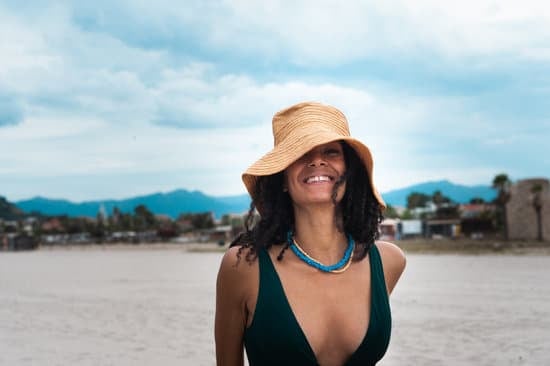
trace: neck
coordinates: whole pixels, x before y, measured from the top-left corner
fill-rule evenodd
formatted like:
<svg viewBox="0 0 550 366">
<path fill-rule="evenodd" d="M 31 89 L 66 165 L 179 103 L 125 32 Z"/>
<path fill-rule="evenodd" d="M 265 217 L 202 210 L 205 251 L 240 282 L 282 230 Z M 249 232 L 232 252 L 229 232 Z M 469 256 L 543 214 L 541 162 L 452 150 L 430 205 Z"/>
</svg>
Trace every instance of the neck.
<svg viewBox="0 0 550 366">
<path fill-rule="evenodd" d="M 294 206 L 295 224 L 294 236 L 296 240 L 304 250 L 311 256 L 323 263 L 334 263 L 341 259 L 347 247 L 347 239 L 344 233 L 339 231 L 336 225 L 336 219 L 339 214 L 338 210 L 332 205 L 329 210 L 325 207 L 312 207 L 304 208 Z"/>
</svg>

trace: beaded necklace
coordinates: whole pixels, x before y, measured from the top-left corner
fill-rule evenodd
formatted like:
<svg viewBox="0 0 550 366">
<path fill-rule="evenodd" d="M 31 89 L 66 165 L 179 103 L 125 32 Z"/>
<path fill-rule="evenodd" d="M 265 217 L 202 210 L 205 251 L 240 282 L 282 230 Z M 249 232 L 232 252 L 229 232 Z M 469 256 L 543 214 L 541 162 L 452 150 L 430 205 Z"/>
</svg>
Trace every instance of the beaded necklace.
<svg viewBox="0 0 550 366">
<path fill-rule="evenodd" d="M 324 272 L 333 273 L 341 273 L 345 271 L 350 265 L 352 261 L 355 244 L 353 239 L 350 234 L 347 234 L 348 242 L 348 246 L 346 250 L 342 259 L 338 262 L 332 265 L 325 265 L 313 258 L 304 251 L 293 237 L 293 233 L 290 229 L 287 234 L 287 241 L 289 246 L 296 256 L 307 264 L 311 266 Z"/>
</svg>

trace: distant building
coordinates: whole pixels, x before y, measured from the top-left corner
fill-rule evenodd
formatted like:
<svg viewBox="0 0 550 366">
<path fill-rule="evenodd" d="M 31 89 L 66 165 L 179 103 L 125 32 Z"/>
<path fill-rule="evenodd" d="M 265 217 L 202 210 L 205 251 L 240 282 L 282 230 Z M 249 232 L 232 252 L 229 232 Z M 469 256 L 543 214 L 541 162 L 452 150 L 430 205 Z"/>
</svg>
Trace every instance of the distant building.
<svg viewBox="0 0 550 366">
<path fill-rule="evenodd" d="M 441 238 L 446 237 L 455 238 L 461 235 L 461 230 L 460 228 L 461 220 L 457 218 L 453 218 L 449 219 L 430 219 L 425 221 L 426 229 L 425 235 L 430 238 Z"/>
<path fill-rule="evenodd" d="M 186 218 L 180 217 L 175 221 L 177 228 L 178 228 L 180 232 L 185 233 L 193 230 L 193 226 L 192 222 L 190 218 Z"/>
<path fill-rule="evenodd" d="M 65 229 L 61 222 L 58 218 L 53 217 L 46 220 L 41 224 L 41 230 L 45 232 L 63 232 L 66 230 Z"/>
<path fill-rule="evenodd" d="M 425 207 L 416 207 L 410 210 L 414 218 L 419 218 L 427 216 L 434 215 L 435 214 L 437 210 L 437 206 L 434 202 L 430 201 L 426 203 Z"/>
<path fill-rule="evenodd" d="M 469 204 L 461 204 L 459 207 L 461 222 L 461 228 L 462 234 L 474 238 L 482 238 L 487 236 L 494 235 L 496 229 L 494 220 L 495 212 L 495 205 L 491 203 L 471 203 Z"/>
<path fill-rule="evenodd" d="M 534 196 L 531 189 L 536 185 L 540 185 L 542 188 L 540 195 L 542 207 L 541 211 L 542 233 L 543 240 L 550 240 L 550 181 L 545 178 L 533 178 L 518 181 L 510 187 L 510 199 L 506 206 L 508 229 L 508 237 L 511 239 L 524 239 L 533 240 L 537 239 L 537 217 L 533 202 Z"/>
<path fill-rule="evenodd" d="M 387 218 L 383 220 L 383 221 L 379 226 L 380 236 L 380 240 L 392 240 L 399 239 L 399 234 L 398 225 L 400 221 L 399 219 L 395 219 Z"/>
<path fill-rule="evenodd" d="M 490 216 L 494 215 L 495 208 L 494 204 L 488 203 L 469 203 L 467 204 L 463 204 L 459 205 L 460 217 L 464 219 L 469 218 L 477 218 L 486 216 Z"/>
<path fill-rule="evenodd" d="M 419 219 L 410 219 L 406 220 L 400 220 L 398 227 L 400 227 L 400 238 L 406 238 L 419 237 L 424 235 L 424 228 L 423 221 Z"/>
<path fill-rule="evenodd" d="M 232 239 L 232 227 L 229 225 L 222 225 L 207 229 L 200 230 L 200 235 L 198 241 L 201 242 L 216 242 L 221 245 L 224 245 Z"/>
</svg>

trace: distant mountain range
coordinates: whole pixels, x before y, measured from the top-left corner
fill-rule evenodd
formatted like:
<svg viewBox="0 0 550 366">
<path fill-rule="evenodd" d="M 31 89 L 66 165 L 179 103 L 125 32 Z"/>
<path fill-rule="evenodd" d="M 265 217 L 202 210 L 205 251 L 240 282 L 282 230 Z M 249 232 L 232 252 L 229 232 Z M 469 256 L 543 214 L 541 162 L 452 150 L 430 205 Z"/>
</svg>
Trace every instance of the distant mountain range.
<svg viewBox="0 0 550 366">
<path fill-rule="evenodd" d="M 24 214 L 25 213 L 14 204 L 10 202 L 4 197 L 0 196 L 0 219 L 8 220 L 12 220 L 17 219 L 23 216 Z"/>
<path fill-rule="evenodd" d="M 227 213 L 241 213 L 248 209 L 250 202 L 248 195 L 220 197 L 209 196 L 199 191 L 187 191 L 182 189 L 166 193 L 159 193 L 119 200 L 102 200 L 74 203 L 67 200 L 55 200 L 39 197 L 16 202 L 17 207 L 27 212 L 39 212 L 48 215 L 88 216 L 95 217 L 102 206 L 107 214 L 111 213 L 115 206 L 123 212 L 132 212 L 136 206 L 142 204 L 156 214 L 164 214 L 176 219 L 182 213 L 192 213 L 212 211 L 218 218 Z"/>
<path fill-rule="evenodd" d="M 187 191 L 182 189 L 166 193 L 159 193 L 119 200 L 101 200 L 76 203 L 65 200 L 56 200 L 40 197 L 15 202 L 17 207 L 27 213 L 38 212 L 47 215 L 59 215 L 66 214 L 70 216 L 86 216 L 95 217 L 103 204 L 106 214 L 110 214 L 115 206 L 124 212 L 131 212 L 138 204 L 143 204 L 156 214 L 164 214 L 174 218 L 178 217 L 180 213 L 213 211 L 218 218 L 227 213 L 242 213 L 248 210 L 250 203 L 250 198 L 247 194 L 232 196 L 216 197 L 206 195 L 199 191 Z M 496 192 L 489 186 L 480 185 L 470 186 L 455 184 L 446 180 L 427 182 L 413 185 L 400 189 L 390 191 L 382 194 L 386 202 L 393 206 L 406 206 L 406 198 L 412 191 L 431 195 L 438 190 L 444 195 L 459 203 L 466 203 L 476 196 L 490 202 L 496 196 Z"/>
<path fill-rule="evenodd" d="M 491 186 L 481 185 L 469 186 L 456 184 L 446 180 L 442 180 L 440 181 L 436 181 L 421 183 L 400 189 L 390 191 L 386 193 L 382 193 L 384 200 L 389 204 L 393 206 L 406 206 L 407 202 L 407 197 L 410 193 L 415 192 L 431 195 L 438 190 L 444 195 L 448 197 L 453 201 L 459 203 L 467 203 L 473 198 L 481 198 L 486 201 L 492 201 L 496 196 L 496 192 Z"/>
</svg>

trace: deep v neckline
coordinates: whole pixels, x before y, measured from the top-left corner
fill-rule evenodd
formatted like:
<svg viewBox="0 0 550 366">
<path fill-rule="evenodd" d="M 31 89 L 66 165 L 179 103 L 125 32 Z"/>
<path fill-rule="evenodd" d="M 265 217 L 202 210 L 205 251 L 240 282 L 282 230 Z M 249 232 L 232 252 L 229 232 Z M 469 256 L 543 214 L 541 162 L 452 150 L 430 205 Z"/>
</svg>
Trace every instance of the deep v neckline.
<svg viewBox="0 0 550 366">
<path fill-rule="evenodd" d="M 295 325 L 304 341 L 312 358 L 314 359 L 316 364 L 319 365 L 317 357 L 305 333 L 300 324 L 288 299 L 283 285 L 276 268 L 272 260 L 270 255 L 266 252 L 270 264 L 275 274 L 275 278 L 277 279 L 277 283 L 280 288 L 282 294 L 286 305 Z M 350 360 L 352 360 L 357 353 L 364 345 L 367 340 L 373 324 L 374 305 L 376 302 L 372 300 L 376 293 L 373 290 L 373 265 L 372 260 L 371 249 L 368 254 L 370 277 L 370 301 L 369 322 L 363 338 L 357 348 L 350 355 L 344 363 L 345 366 Z"/>
</svg>

